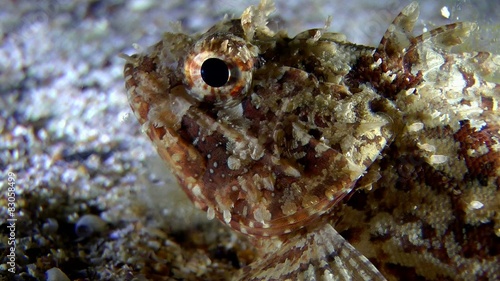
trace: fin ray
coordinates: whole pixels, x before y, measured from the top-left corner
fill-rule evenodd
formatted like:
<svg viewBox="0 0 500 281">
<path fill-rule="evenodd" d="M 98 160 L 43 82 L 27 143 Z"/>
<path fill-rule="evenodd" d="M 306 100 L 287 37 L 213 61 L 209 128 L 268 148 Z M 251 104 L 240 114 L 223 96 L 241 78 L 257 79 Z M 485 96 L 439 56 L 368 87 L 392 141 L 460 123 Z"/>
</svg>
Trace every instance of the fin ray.
<svg viewBox="0 0 500 281">
<path fill-rule="evenodd" d="M 291 237 L 281 245 L 276 247 L 276 251 L 267 254 L 264 259 L 243 269 L 242 274 L 237 280 L 249 280 L 253 281 L 268 280 L 315 280 L 320 281 L 343 280 L 386 280 L 371 262 L 359 252 L 348 242 L 329 224 L 326 224 L 313 231 L 310 231 L 303 235 L 299 233 Z"/>
</svg>

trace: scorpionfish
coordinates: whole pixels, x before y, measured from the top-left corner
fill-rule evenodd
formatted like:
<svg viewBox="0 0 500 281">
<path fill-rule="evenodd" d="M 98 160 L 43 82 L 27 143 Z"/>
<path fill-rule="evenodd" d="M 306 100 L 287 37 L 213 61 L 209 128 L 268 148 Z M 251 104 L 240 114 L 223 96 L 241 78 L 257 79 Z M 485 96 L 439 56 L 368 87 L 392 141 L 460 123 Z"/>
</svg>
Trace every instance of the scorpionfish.
<svg viewBox="0 0 500 281">
<path fill-rule="evenodd" d="M 258 5 L 247 8 L 239 19 L 225 19 L 202 34 L 165 33 L 160 41 L 142 53 L 128 57 L 124 72 L 129 102 L 138 120 L 190 199 L 196 206 L 253 241 L 260 257 L 234 274 L 234 280 L 500 280 L 500 85 L 500 56 L 485 52 L 463 51 L 460 47 L 468 36 L 478 28 L 475 23 L 457 22 L 414 36 L 412 31 L 419 15 L 418 3 L 411 3 L 392 21 L 377 48 L 349 43 L 342 34 L 328 32 L 323 28 L 304 31 L 292 38 L 284 31 L 273 31 L 267 24 L 274 7 L 265 0 Z"/>
</svg>

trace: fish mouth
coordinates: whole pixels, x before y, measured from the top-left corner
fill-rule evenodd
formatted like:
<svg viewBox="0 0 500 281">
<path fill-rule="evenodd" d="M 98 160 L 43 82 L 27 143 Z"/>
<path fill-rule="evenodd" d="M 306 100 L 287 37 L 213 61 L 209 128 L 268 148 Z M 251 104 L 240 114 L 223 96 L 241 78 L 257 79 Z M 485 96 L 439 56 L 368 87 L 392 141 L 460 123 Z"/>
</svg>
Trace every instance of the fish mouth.
<svg viewBox="0 0 500 281">
<path fill-rule="evenodd" d="M 197 207 L 211 213 L 234 229 L 243 233 L 256 236 L 274 236 L 286 234 L 306 226 L 328 211 L 350 191 L 354 183 L 346 173 L 339 178 L 329 175 L 325 176 L 324 181 L 308 188 L 308 182 L 320 172 L 307 175 L 302 168 L 286 159 L 279 159 L 263 148 L 255 137 L 249 136 L 217 121 L 198 108 L 190 107 L 182 118 L 178 129 L 166 126 L 156 127 L 151 123 L 147 133 L 155 143 L 160 156 L 169 164 L 184 190 Z M 325 161 L 346 164 L 340 152 L 331 150 L 329 155 L 325 157 Z"/>
</svg>

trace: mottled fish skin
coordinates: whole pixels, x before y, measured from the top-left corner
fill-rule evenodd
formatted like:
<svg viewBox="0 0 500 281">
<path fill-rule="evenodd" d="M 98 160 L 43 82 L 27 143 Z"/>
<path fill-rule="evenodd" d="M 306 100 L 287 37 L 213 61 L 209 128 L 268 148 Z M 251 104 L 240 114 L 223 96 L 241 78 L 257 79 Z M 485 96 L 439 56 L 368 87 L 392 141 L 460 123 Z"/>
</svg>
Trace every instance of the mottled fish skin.
<svg viewBox="0 0 500 281">
<path fill-rule="evenodd" d="M 453 50 L 477 27 L 470 23 L 454 23 L 417 36 L 411 34 L 419 13 L 417 3 L 410 4 L 393 21 L 377 49 L 346 42 L 343 35 L 319 29 L 305 31 L 290 39 L 284 31 L 275 32 L 267 27 L 267 18 L 274 9 L 273 4 L 263 0 L 259 6 L 247 8 L 240 18 L 224 20 L 203 34 L 166 33 L 161 41 L 143 53 L 128 57 L 124 72 L 130 105 L 161 157 L 167 162 L 190 199 L 211 218 L 216 217 L 233 229 L 249 236 L 262 256 L 235 275 L 234 280 L 435 280 L 499 279 L 500 263 L 500 120 L 498 108 L 500 97 L 498 56 L 483 52 L 460 53 Z"/>
</svg>

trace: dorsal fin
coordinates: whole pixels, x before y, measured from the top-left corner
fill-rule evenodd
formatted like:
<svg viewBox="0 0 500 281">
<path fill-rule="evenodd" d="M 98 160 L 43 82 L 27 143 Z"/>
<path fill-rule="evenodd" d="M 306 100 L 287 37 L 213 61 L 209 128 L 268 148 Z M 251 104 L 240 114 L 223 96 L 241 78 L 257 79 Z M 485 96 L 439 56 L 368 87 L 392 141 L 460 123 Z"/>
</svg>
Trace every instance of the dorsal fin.
<svg viewBox="0 0 500 281">
<path fill-rule="evenodd" d="M 413 36 L 412 32 L 419 14 L 419 7 L 417 2 L 413 2 L 403 9 L 394 20 L 388 28 L 383 37 L 377 49 L 377 54 L 384 54 L 384 57 L 389 57 L 394 60 L 398 57 L 403 57 L 414 49 L 423 46 L 428 42 L 433 49 L 437 48 L 447 50 L 451 47 L 463 43 L 464 39 L 468 37 L 471 31 L 474 30 L 476 25 L 473 23 L 461 22 L 449 24 L 429 31 L 424 33 L 419 36 Z"/>
<path fill-rule="evenodd" d="M 413 29 L 419 15 L 419 6 L 417 2 L 413 2 L 405 7 L 396 17 L 386 31 L 377 49 L 384 52 L 389 55 L 399 52 L 411 44 L 412 34 Z"/>
</svg>

